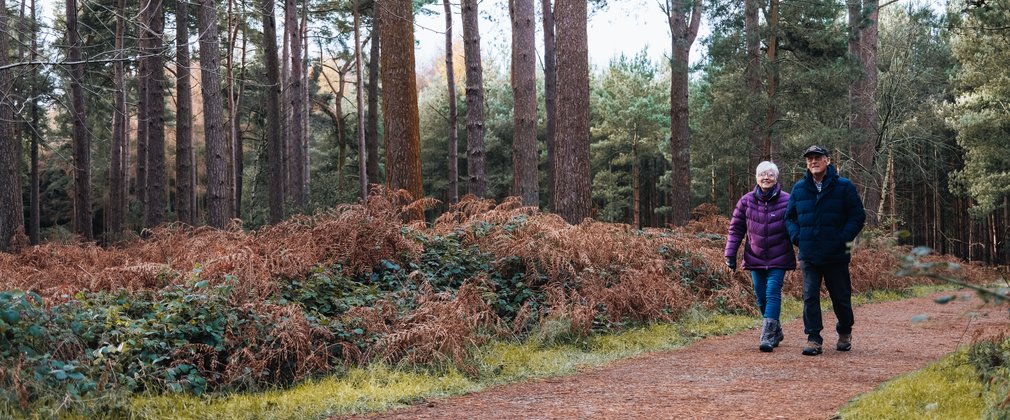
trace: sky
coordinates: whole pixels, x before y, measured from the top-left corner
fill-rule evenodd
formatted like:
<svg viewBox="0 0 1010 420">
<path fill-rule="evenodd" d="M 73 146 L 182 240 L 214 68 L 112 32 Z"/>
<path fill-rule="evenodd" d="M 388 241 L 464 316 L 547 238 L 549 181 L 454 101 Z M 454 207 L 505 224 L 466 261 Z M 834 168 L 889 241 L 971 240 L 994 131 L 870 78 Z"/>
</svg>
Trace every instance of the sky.
<svg viewBox="0 0 1010 420">
<path fill-rule="evenodd" d="M 610 0 L 607 9 L 592 14 L 587 28 L 590 60 L 591 64 L 599 68 L 605 67 L 611 59 L 622 53 L 631 56 L 646 48 L 649 57 L 655 61 L 662 60 L 669 50 L 669 35 L 664 14 L 655 0 Z M 481 0 L 479 6 L 482 17 L 479 23 L 482 36 L 481 44 L 482 52 L 491 57 L 503 56 L 507 58 L 511 39 L 511 30 L 509 26 L 507 0 Z M 415 17 L 415 37 L 418 42 L 415 59 L 420 67 L 444 54 L 444 39 L 445 24 L 442 3 L 426 7 L 434 13 Z M 461 43 L 461 19 L 458 0 L 453 0 L 454 44 Z M 538 52 L 542 50 L 543 35 L 540 20 L 540 1 L 536 0 Z M 699 47 L 692 49 L 692 61 L 701 56 Z M 699 34 L 699 40 L 694 43 L 697 47 L 703 34 Z"/>
<path fill-rule="evenodd" d="M 591 14 L 588 28 L 589 62 L 597 68 L 605 68 L 611 59 L 621 54 L 632 56 L 645 49 L 648 56 L 655 62 L 663 62 L 670 51 L 670 36 L 665 15 L 658 5 L 658 0 L 609 0 L 607 9 Z M 509 24 L 507 0 L 479 0 L 479 6 L 482 17 L 479 24 L 482 35 L 481 45 L 484 56 L 499 57 L 508 57 L 511 31 Z M 444 53 L 444 31 L 445 27 L 442 2 L 426 7 L 434 13 L 427 15 L 420 15 L 415 18 L 415 36 L 417 40 L 416 61 L 420 67 L 435 60 L 441 60 Z M 704 48 L 701 41 L 709 33 L 706 20 L 703 20 L 696 40 L 691 49 L 690 59 L 693 64 L 704 56 Z M 453 5 L 454 43 L 461 42 L 461 18 L 459 14 L 459 0 L 452 0 Z M 939 12 L 943 10 L 947 0 L 897 0 L 898 5 L 917 4 L 927 4 Z M 540 21 L 540 0 L 535 0 L 538 20 L 536 40 L 538 52 L 542 51 L 542 27 Z M 888 0 L 881 0 L 881 4 L 886 4 Z"/>
<path fill-rule="evenodd" d="M 605 10 L 591 12 L 588 28 L 588 39 L 590 64 L 597 68 L 605 68 L 610 60 L 621 54 L 632 56 L 644 49 L 654 62 L 663 62 L 670 49 L 670 37 L 665 16 L 658 6 L 658 0 L 609 0 Z M 482 53 L 487 57 L 508 61 L 511 31 L 509 24 L 507 0 L 479 0 Z M 445 27 L 442 2 L 438 1 L 433 5 L 426 6 L 429 13 L 419 15 L 415 18 L 416 62 L 419 68 L 444 59 L 444 33 Z M 704 51 L 701 41 L 708 33 L 707 22 L 703 19 L 698 38 L 692 46 L 691 55 L 692 64 L 702 58 Z M 454 44 L 462 44 L 461 19 L 459 5 L 460 0 L 452 0 Z M 898 4 L 927 4 L 938 10 L 942 10 L 947 0 L 898 0 Z M 51 19 L 57 0 L 39 0 L 42 16 Z M 542 51 L 542 27 L 540 23 L 540 0 L 535 0 L 538 22 L 537 28 L 538 51 Z"/>
</svg>

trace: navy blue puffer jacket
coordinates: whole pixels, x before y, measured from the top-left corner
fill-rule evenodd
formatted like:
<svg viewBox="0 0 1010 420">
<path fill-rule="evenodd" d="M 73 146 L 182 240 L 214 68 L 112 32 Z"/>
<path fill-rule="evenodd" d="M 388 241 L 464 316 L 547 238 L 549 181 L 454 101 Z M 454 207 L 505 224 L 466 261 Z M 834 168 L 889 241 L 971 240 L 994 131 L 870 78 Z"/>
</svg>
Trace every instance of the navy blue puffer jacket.
<svg viewBox="0 0 1010 420">
<path fill-rule="evenodd" d="M 851 261 L 851 254 L 847 244 L 853 241 L 864 226 L 866 216 L 863 205 L 854 184 L 846 178 L 839 176 L 833 164 L 828 166 L 822 185 L 822 189 L 819 193 L 811 174 L 808 170 L 806 176 L 794 185 L 786 213 L 786 223 L 792 243 L 799 247 L 799 260 L 813 264 L 825 264 Z"/>
</svg>

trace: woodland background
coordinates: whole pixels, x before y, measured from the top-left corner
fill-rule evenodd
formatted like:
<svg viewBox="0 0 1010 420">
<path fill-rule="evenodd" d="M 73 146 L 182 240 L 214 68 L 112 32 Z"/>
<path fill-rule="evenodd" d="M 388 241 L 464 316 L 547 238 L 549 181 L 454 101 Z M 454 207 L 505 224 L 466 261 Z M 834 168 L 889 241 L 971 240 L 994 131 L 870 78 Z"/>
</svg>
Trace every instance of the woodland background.
<svg viewBox="0 0 1010 420">
<path fill-rule="evenodd" d="M 416 63 L 413 18 L 424 2 L 406 0 L 298 1 L 66 0 L 52 17 L 39 17 L 37 0 L 4 1 L 0 14 L 0 243 L 0 384 L 0 415 L 152 417 L 138 397 L 225 395 L 285 388 L 312 379 L 341 376 L 356 366 L 388 365 L 406 370 L 456 370 L 478 378 L 496 378 L 496 367 L 475 361 L 472 350 L 488 343 L 576 343 L 593 334 L 682 319 L 703 312 L 755 315 L 749 278 L 722 265 L 728 209 L 753 185 L 753 168 L 760 159 L 778 161 L 786 189 L 804 173 L 800 152 L 814 142 L 830 148 L 838 169 L 859 185 L 871 223 L 853 249 L 853 291 L 904 290 L 956 265 L 955 258 L 1004 265 L 1009 256 L 1007 127 L 1009 1 L 951 1 L 944 14 L 925 4 L 868 1 L 726 1 L 668 0 L 644 4 L 669 18 L 668 60 L 654 62 L 644 53 L 616 57 L 603 69 L 589 66 L 586 27 L 590 14 L 608 7 L 607 1 L 533 0 L 442 2 L 447 28 L 460 17 L 463 36 L 446 30 L 445 60 Z M 487 54 L 478 34 L 484 9 L 509 9 L 511 49 L 506 59 Z M 991 284 L 997 271 L 967 263 L 957 275 L 966 284 Z M 979 373 L 1009 364 L 1010 353 L 996 347 L 979 358 Z M 708 53 L 691 66 L 690 51 L 703 43 Z M 794 271 L 784 292 L 795 298 L 800 292 Z M 956 256 L 926 258 L 930 248 Z M 697 38 L 704 19 L 711 35 Z"/>
<path fill-rule="evenodd" d="M 548 0 L 446 1 L 447 21 L 463 19 L 463 34 L 446 31 L 446 56 L 433 63 L 415 63 L 412 18 L 428 1 L 313 0 L 257 1 L 68 0 L 55 6 L 56 16 L 40 17 L 37 0 L 6 1 L 0 11 L 0 151 L 2 244 L 16 248 L 22 225 L 29 243 L 72 238 L 112 243 L 168 222 L 224 228 L 233 221 L 252 229 L 344 203 L 362 202 L 372 183 L 439 200 L 426 211 L 429 222 L 465 194 L 500 200 L 512 195 L 576 224 L 585 217 L 643 227 L 683 226 L 699 205 L 724 214 L 753 183 L 752 168 L 763 158 L 778 162 L 786 189 L 804 173 L 799 151 L 814 142 L 830 148 L 839 171 L 859 185 L 873 227 L 912 232 L 907 241 L 969 260 L 1004 265 L 1010 257 L 1008 127 L 1006 67 L 1010 1 L 951 0 L 944 11 L 920 2 L 747 0 L 739 1 L 663 0 L 642 5 L 669 18 L 668 60 L 655 63 L 642 54 L 615 57 L 603 69 L 588 66 L 586 24 L 590 14 L 608 7 L 607 1 Z M 511 21 L 512 57 L 490 57 L 478 36 L 482 10 L 507 7 Z M 688 50 L 705 45 L 704 58 L 689 68 Z M 706 37 L 696 39 L 701 20 L 711 29 Z"/>
</svg>

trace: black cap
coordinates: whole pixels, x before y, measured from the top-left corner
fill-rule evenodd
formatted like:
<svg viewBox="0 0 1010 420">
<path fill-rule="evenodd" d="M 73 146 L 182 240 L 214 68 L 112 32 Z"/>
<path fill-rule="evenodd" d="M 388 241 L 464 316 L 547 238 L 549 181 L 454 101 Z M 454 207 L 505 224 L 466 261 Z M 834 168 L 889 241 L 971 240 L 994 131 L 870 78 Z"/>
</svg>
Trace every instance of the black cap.
<svg viewBox="0 0 1010 420">
<path fill-rule="evenodd" d="M 813 154 L 819 154 L 825 156 L 830 156 L 829 150 L 817 145 L 813 145 L 808 148 L 804 151 L 803 157 L 807 157 Z"/>
</svg>

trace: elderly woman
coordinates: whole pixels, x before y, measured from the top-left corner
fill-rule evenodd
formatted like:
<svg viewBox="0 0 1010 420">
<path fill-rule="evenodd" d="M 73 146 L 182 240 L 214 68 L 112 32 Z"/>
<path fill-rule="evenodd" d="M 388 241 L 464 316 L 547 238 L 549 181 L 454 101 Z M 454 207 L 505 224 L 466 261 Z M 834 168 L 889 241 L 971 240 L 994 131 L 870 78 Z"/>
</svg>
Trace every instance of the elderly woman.
<svg viewBox="0 0 1010 420">
<path fill-rule="evenodd" d="M 756 188 L 739 199 L 733 212 L 725 252 L 726 264 L 731 270 L 736 270 L 736 259 L 740 243 L 746 239 L 744 246 L 743 268 L 750 270 L 758 305 L 764 319 L 759 348 L 763 352 L 771 352 L 784 337 L 780 327 L 781 292 L 785 271 L 796 269 L 796 260 L 785 222 L 785 215 L 790 195 L 781 189 L 778 179 L 779 169 L 773 162 L 763 161 L 756 168 Z"/>
</svg>

